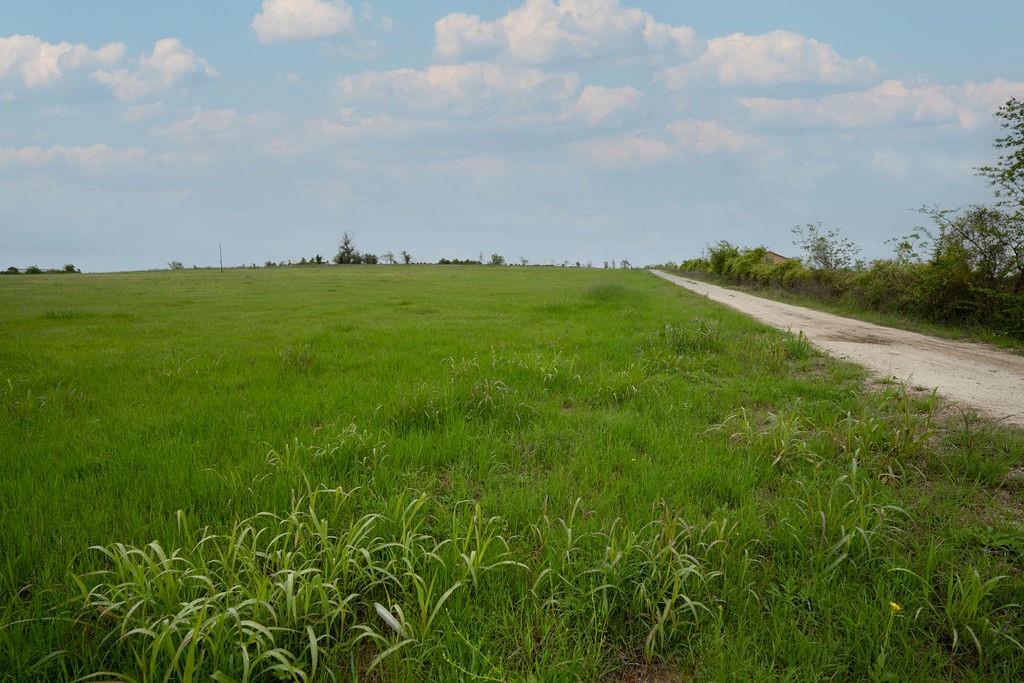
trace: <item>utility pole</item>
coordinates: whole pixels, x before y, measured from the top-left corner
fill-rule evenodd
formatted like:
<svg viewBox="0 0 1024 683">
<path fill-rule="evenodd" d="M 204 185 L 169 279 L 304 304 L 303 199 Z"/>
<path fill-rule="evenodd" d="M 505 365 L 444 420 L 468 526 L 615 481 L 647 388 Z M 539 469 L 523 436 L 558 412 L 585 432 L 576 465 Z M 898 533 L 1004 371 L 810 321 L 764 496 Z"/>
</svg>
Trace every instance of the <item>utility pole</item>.
<svg viewBox="0 0 1024 683">
<path fill-rule="evenodd" d="M 220 265 L 220 272 L 223 273 L 223 262 L 222 247 L 222 243 L 218 242 L 219 259 Z"/>
</svg>

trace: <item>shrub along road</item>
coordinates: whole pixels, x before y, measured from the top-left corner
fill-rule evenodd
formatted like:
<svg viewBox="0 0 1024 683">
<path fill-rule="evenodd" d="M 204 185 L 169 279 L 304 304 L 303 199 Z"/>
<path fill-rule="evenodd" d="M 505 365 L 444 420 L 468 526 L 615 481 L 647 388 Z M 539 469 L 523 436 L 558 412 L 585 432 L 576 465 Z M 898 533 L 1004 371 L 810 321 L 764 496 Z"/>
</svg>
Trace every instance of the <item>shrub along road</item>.
<svg viewBox="0 0 1024 683">
<path fill-rule="evenodd" d="M 899 330 L 771 300 L 655 270 L 654 274 L 778 328 L 801 332 L 817 347 L 840 358 L 857 363 L 883 377 L 895 377 L 912 385 L 936 389 L 944 397 L 994 419 L 1024 426 L 1024 357 L 979 344 L 935 338 L 910 331 Z"/>
</svg>

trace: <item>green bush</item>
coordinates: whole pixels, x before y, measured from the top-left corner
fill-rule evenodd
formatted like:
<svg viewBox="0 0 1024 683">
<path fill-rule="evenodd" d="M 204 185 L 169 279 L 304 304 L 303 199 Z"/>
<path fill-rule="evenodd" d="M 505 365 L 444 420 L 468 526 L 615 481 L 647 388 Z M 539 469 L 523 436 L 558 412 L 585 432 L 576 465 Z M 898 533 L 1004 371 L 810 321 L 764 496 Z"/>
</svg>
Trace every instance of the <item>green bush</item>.
<svg viewBox="0 0 1024 683">
<path fill-rule="evenodd" d="M 739 248 L 726 241 L 721 241 L 715 245 L 708 248 L 709 271 L 716 274 L 726 274 L 726 264 L 734 258 L 739 256 L 740 252 Z"/>
<path fill-rule="evenodd" d="M 1024 293 L 995 289 L 985 285 L 990 279 L 979 274 L 976 257 L 961 240 L 936 240 L 931 260 L 924 261 L 901 258 L 875 260 L 870 265 L 839 269 L 810 269 L 796 257 L 774 264 L 764 247 L 742 248 L 723 241 L 709 247 L 708 259 L 691 259 L 680 264 L 680 270 L 695 273 L 711 273 L 731 281 L 787 291 L 814 298 L 844 300 L 866 309 L 899 314 L 937 323 L 984 327 L 1024 340 Z"/>
<path fill-rule="evenodd" d="M 707 259 L 701 258 L 695 258 L 680 262 L 679 269 L 686 272 L 710 272 L 710 264 Z"/>
</svg>

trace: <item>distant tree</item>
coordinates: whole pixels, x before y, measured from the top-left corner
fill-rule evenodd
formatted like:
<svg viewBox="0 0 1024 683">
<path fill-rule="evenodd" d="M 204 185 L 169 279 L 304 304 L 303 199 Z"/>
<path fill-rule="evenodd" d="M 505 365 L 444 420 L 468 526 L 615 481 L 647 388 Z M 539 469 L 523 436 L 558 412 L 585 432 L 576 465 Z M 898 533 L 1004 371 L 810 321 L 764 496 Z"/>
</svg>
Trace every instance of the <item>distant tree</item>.
<svg viewBox="0 0 1024 683">
<path fill-rule="evenodd" d="M 604 269 L 608 269 L 609 267 L 609 263 L 608 261 L 604 261 L 603 263 L 603 267 Z"/>
<path fill-rule="evenodd" d="M 334 263 L 342 265 L 359 263 L 359 253 L 355 246 L 353 237 L 348 231 L 344 232 L 337 252 L 334 258 Z"/>
<path fill-rule="evenodd" d="M 588 268 L 588 269 L 593 267 L 592 261 L 589 261 L 589 259 L 586 263 L 586 268 Z"/>
<path fill-rule="evenodd" d="M 577 260 L 575 263 L 575 267 L 578 268 L 582 267 L 581 266 L 581 262 Z"/>
<path fill-rule="evenodd" d="M 179 261 L 175 260 L 168 263 L 169 269 L 174 270 L 180 270 L 184 269 L 184 264 Z"/>
<path fill-rule="evenodd" d="M 368 253 L 363 255 L 362 260 L 363 264 L 374 265 L 378 264 L 378 257 L 374 254 Z"/>
<path fill-rule="evenodd" d="M 407 265 L 411 263 L 412 257 L 410 253 L 404 250 L 403 249 L 400 253 L 403 263 Z"/>
<path fill-rule="evenodd" d="M 63 268 L 63 272 L 68 273 L 78 273 L 81 271 L 72 264 L 65 264 Z"/>
<path fill-rule="evenodd" d="M 622 259 L 620 262 L 620 267 L 623 269 L 628 269 L 632 268 L 630 261 L 626 259 Z"/>
<path fill-rule="evenodd" d="M 10 274 L 20 274 L 20 270 L 16 267 L 15 266 L 11 266 L 6 269 L 5 273 Z"/>
<path fill-rule="evenodd" d="M 26 268 L 24 272 L 27 274 L 40 274 L 43 272 L 42 269 L 35 265 L 33 265 Z"/>
<path fill-rule="evenodd" d="M 391 265 L 395 264 L 395 257 L 393 253 L 389 251 L 382 254 L 381 257 L 384 263 Z"/>
<path fill-rule="evenodd" d="M 521 257 L 519 260 L 520 265 L 522 266 L 526 266 L 530 263 L 526 257 Z"/>
<path fill-rule="evenodd" d="M 495 253 L 491 255 L 489 265 L 500 266 L 505 265 L 505 258 L 501 255 Z"/>
<path fill-rule="evenodd" d="M 320 254 L 316 254 L 313 259 L 313 262 L 317 264 L 323 264 L 324 262 L 323 256 Z"/>
<path fill-rule="evenodd" d="M 994 141 L 995 148 L 1004 152 L 1000 154 L 995 164 L 978 168 L 978 173 L 988 178 L 995 189 L 1001 207 L 1005 208 L 1016 220 L 1024 221 L 1024 101 L 1013 97 L 996 111 L 995 115 L 1000 121 L 1000 126 L 1006 134 Z"/>
<path fill-rule="evenodd" d="M 299 263 L 299 265 L 306 265 L 307 263 L 307 261 L 305 257 L 302 257 Z"/>
<path fill-rule="evenodd" d="M 477 261 L 480 265 L 484 263 L 484 257 L 482 251 L 480 251 L 478 257 Z"/>
<path fill-rule="evenodd" d="M 808 224 L 804 227 L 796 226 L 791 231 L 796 237 L 793 244 L 799 247 L 805 252 L 808 264 L 813 268 L 820 270 L 831 271 L 843 270 L 851 267 L 858 254 L 859 250 L 854 243 L 847 239 L 835 228 L 831 228 L 823 232 L 821 223 L 813 224 Z"/>
</svg>

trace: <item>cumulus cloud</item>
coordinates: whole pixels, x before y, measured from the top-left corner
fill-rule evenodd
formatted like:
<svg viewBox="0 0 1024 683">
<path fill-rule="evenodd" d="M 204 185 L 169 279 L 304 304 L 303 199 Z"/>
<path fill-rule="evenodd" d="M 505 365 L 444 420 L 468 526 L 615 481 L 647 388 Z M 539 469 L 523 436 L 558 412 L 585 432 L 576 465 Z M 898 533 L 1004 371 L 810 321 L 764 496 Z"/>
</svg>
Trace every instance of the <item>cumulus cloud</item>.
<svg viewBox="0 0 1024 683">
<path fill-rule="evenodd" d="M 125 46 L 121 43 L 109 43 L 95 49 L 83 44 L 73 44 L 66 42 L 50 43 L 32 35 L 13 35 L 0 38 L 0 78 L 11 76 L 19 77 L 26 88 L 35 88 L 55 82 L 68 72 L 73 70 L 112 66 L 122 60 L 125 54 Z"/>
<path fill-rule="evenodd" d="M 463 13 L 450 14 L 435 22 L 435 52 L 442 60 L 455 61 L 500 55 L 522 63 L 537 65 L 565 59 L 616 58 L 658 53 L 689 57 L 700 50 L 701 42 L 692 28 L 657 22 L 652 15 L 637 8 L 624 7 L 616 0 L 526 0 L 523 4 L 494 21 L 483 20 L 479 16 Z"/>
<path fill-rule="evenodd" d="M 113 69 L 99 69 L 92 75 L 96 81 L 110 88 L 117 98 L 124 101 L 135 101 L 149 96 L 166 92 L 177 87 L 218 77 L 218 72 L 177 38 L 165 38 L 157 41 L 149 54 L 144 53 L 132 67 Z"/>
<path fill-rule="evenodd" d="M 668 129 L 683 150 L 700 154 L 731 153 L 737 153 L 744 149 L 759 145 L 760 141 L 756 138 L 714 120 L 683 119 L 668 124 Z"/>
<path fill-rule="evenodd" d="M 633 87 L 582 86 L 577 73 L 553 73 L 538 69 L 501 64 L 473 62 L 473 63 L 432 65 L 423 70 L 403 69 L 388 71 L 370 71 L 342 78 L 338 83 L 338 95 L 348 109 L 354 111 L 354 106 L 372 103 L 390 105 L 413 112 L 463 117 L 493 115 L 498 119 L 538 125 L 577 122 L 592 126 L 617 123 L 625 114 L 640 109 L 644 93 Z M 396 120 L 386 116 L 366 118 L 357 121 L 350 115 L 349 120 L 339 126 L 339 130 L 354 131 L 380 127 L 385 122 L 390 129 L 397 129 Z"/>
<path fill-rule="evenodd" d="M 592 140 L 569 145 L 570 152 L 586 161 L 595 165 L 608 168 L 623 167 L 638 167 L 654 165 L 665 161 L 676 155 L 676 150 L 671 144 L 657 137 L 639 134 L 630 134 L 611 138 Z"/>
<path fill-rule="evenodd" d="M 831 95 L 815 98 L 741 98 L 741 102 L 759 120 L 797 125 L 816 125 L 843 128 L 858 128 L 909 125 L 957 125 L 963 128 L 971 128 L 989 117 L 996 107 L 1012 96 L 1024 96 L 1024 84 L 999 79 L 982 83 L 968 82 L 958 87 L 934 84 L 910 85 L 900 81 L 890 80 L 866 90 Z"/>
<path fill-rule="evenodd" d="M 260 12 L 252 19 L 251 26 L 261 43 L 273 43 L 308 40 L 336 35 L 354 29 L 352 8 L 343 0 L 263 0 Z"/>
<path fill-rule="evenodd" d="M 16 148 L 10 147 L 0 147 L 0 165 L 17 165 L 36 168 L 43 167 L 56 162 L 63 163 L 82 170 L 97 171 L 113 167 L 120 167 L 142 163 L 147 157 L 147 151 L 139 147 L 113 148 L 103 143 L 89 146 L 51 146 L 47 147 L 33 146 Z"/>
<path fill-rule="evenodd" d="M 568 111 L 570 116 L 576 116 L 582 119 L 590 125 L 596 125 L 617 120 L 619 116 L 625 113 L 636 110 L 640 107 L 643 96 L 642 92 L 632 87 L 623 87 L 611 88 L 599 86 L 588 85 L 582 91 L 576 102 Z"/>
<path fill-rule="evenodd" d="M 694 61 L 662 70 L 658 76 L 670 89 L 681 89 L 693 83 L 710 82 L 725 86 L 765 86 L 801 83 L 830 84 L 863 83 L 877 75 L 877 66 L 868 58 L 845 59 L 826 43 L 790 31 L 774 31 L 769 33 L 754 35 L 739 33 L 709 40 L 705 51 Z"/>
<path fill-rule="evenodd" d="M 383 100 L 413 109 L 430 110 L 444 109 L 450 113 L 470 114 L 491 108 L 506 110 L 514 108 L 521 110 L 553 103 L 564 103 L 575 95 L 579 87 L 579 77 L 572 73 L 553 74 L 537 69 L 512 67 L 489 63 L 471 63 L 467 64 L 433 65 L 421 70 L 407 68 L 388 71 L 370 71 L 342 78 L 338 83 L 338 95 L 346 102 Z"/>
</svg>

